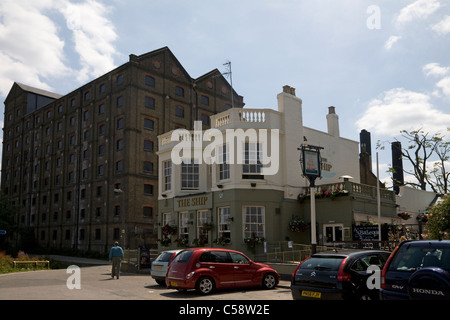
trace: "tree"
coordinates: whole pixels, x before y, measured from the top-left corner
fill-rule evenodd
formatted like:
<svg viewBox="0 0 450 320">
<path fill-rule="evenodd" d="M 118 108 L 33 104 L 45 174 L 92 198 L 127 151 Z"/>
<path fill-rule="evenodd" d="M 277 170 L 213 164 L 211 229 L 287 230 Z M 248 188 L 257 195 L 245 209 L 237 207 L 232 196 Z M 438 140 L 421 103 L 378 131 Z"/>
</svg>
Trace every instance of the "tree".
<svg viewBox="0 0 450 320">
<path fill-rule="evenodd" d="M 449 192 L 450 164 L 448 161 L 450 154 L 450 142 L 446 142 L 443 135 L 439 133 L 430 134 L 430 132 L 424 132 L 422 129 L 409 131 L 405 130 L 400 131 L 401 136 L 406 143 L 406 147 L 402 147 L 402 159 L 407 161 L 408 166 L 403 166 L 403 173 L 414 177 L 416 181 L 408 181 L 404 184 L 423 190 L 427 190 L 427 186 L 431 188 L 433 192 L 443 194 Z M 381 143 L 377 142 L 377 148 L 384 149 Z M 390 168 L 389 172 L 395 172 L 394 168 Z M 396 137 L 394 140 L 400 142 Z M 446 131 L 450 131 L 449 127 Z"/>
<path fill-rule="evenodd" d="M 428 236 L 431 239 L 450 239 L 450 196 L 444 194 L 443 201 L 430 208 L 428 211 L 426 227 L 429 233 Z"/>
</svg>

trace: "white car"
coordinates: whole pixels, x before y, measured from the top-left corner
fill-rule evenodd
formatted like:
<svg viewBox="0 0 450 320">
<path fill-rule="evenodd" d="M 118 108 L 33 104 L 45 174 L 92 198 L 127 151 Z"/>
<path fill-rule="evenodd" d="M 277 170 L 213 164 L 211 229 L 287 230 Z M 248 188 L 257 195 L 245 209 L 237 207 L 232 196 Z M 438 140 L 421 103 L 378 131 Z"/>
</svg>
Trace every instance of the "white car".
<svg viewBox="0 0 450 320">
<path fill-rule="evenodd" d="M 177 254 L 177 253 L 181 251 L 182 250 L 167 250 L 169 251 L 165 251 L 161 252 L 159 256 L 152 262 L 151 271 L 151 275 L 154 280 L 160 285 L 162 286 L 166 286 L 165 281 L 166 276 L 168 267 Z"/>
</svg>

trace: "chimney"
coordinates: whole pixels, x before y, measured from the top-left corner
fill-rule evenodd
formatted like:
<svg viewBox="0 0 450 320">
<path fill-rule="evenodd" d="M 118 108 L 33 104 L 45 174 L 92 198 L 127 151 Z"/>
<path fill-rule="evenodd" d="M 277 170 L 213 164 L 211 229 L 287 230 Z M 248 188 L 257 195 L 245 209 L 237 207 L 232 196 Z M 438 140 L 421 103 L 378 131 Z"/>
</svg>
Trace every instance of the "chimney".
<svg viewBox="0 0 450 320">
<path fill-rule="evenodd" d="M 397 142 L 392 142 L 391 146 L 392 156 L 392 167 L 394 171 L 393 174 L 393 188 L 396 194 L 399 194 L 399 186 L 405 185 L 404 184 L 403 168 L 402 159 L 402 151 L 401 142 L 395 141 Z"/>
<path fill-rule="evenodd" d="M 371 136 L 370 132 L 369 132 L 364 129 L 360 131 L 360 152 L 362 153 L 366 152 L 367 153 L 371 156 Z"/>
<path fill-rule="evenodd" d="M 288 85 L 284 85 L 286 86 L 283 86 L 283 92 L 290 94 L 294 96 L 296 96 L 295 92 L 295 88 L 292 87 Z"/>
<path fill-rule="evenodd" d="M 339 118 L 337 114 L 335 112 L 335 108 L 334 106 L 330 106 L 328 115 L 326 116 L 327 120 L 328 132 L 330 135 L 338 137 L 340 136 L 339 127 Z"/>
</svg>

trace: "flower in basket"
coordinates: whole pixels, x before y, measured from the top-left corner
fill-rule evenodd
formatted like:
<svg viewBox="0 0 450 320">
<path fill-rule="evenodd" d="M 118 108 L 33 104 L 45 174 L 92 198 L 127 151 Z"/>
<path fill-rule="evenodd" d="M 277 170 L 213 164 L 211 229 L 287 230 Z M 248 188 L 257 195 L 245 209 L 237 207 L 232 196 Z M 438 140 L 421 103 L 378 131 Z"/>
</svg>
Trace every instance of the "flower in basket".
<svg viewBox="0 0 450 320">
<path fill-rule="evenodd" d="M 231 239 L 229 237 L 221 236 L 215 240 L 214 243 L 220 245 L 224 246 L 231 243 Z"/>
<path fill-rule="evenodd" d="M 200 247 L 205 245 L 206 243 L 207 245 L 208 240 L 207 236 L 203 234 L 200 234 L 199 238 L 195 238 L 192 242 L 193 245 L 196 246 Z"/>
<path fill-rule="evenodd" d="M 178 238 L 175 240 L 178 246 L 181 247 L 187 247 L 189 244 L 189 242 L 187 238 Z"/>
<path fill-rule="evenodd" d="M 212 223 L 205 223 L 202 225 L 202 229 L 205 231 L 210 231 L 214 229 L 214 224 Z"/>
<path fill-rule="evenodd" d="M 257 244 L 260 244 L 264 242 L 265 238 L 263 237 L 259 237 L 254 233 L 252 233 L 252 237 L 250 237 L 244 238 L 244 242 L 248 245 L 247 246 L 251 248 L 255 248 Z"/>
<path fill-rule="evenodd" d="M 295 232 L 305 232 L 308 228 L 308 224 L 302 219 L 298 217 L 294 217 L 290 222 L 289 220 L 289 227 L 290 231 Z"/>
<path fill-rule="evenodd" d="M 177 234 L 177 226 L 172 226 L 168 224 L 165 225 L 161 227 L 161 231 L 164 236 L 168 236 Z"/>
<path fill-rule="evenodd" d="M 412 216 L 407 212 L 401 212 L 397 214 L 397 216 L 405 220 L 407 220 Z"/>
<path fill-rule="evenodd" d="M 157 241 L 159 241 L 162 246 L 166 247 L 170 245 L 171 243 L 171 239 L 166 237 L 162 237 L 162 239 L 158 239 Z"/>
<path fill-rule="evenodd" d="M 416 219 L 419 221 L 426 223 L 428 220 L 428 215 L 424 213 L 421 213 L 417 215 Z"/>
</svg>

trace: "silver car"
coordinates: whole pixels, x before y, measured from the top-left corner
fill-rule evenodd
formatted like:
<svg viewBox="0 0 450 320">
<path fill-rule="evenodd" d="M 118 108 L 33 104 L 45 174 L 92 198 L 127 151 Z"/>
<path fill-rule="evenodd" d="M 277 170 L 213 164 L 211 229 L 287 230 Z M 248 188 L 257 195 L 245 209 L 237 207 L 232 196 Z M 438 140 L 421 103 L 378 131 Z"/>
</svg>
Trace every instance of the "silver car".
<svg viewBox="0 0 450 320">
<path fill-rule="evenodd" d="M 166 286 L 165 281 L 166 276 L 168 267 L 177 254 L 177 253 L 181 251 L 182 250 L 167 250 L 167 251 L 160 252 L 162 253 L 152 262 L 151 271 L 151 275 L 154 280 L 160 285 L 162 286 Z"/>
</svg>

